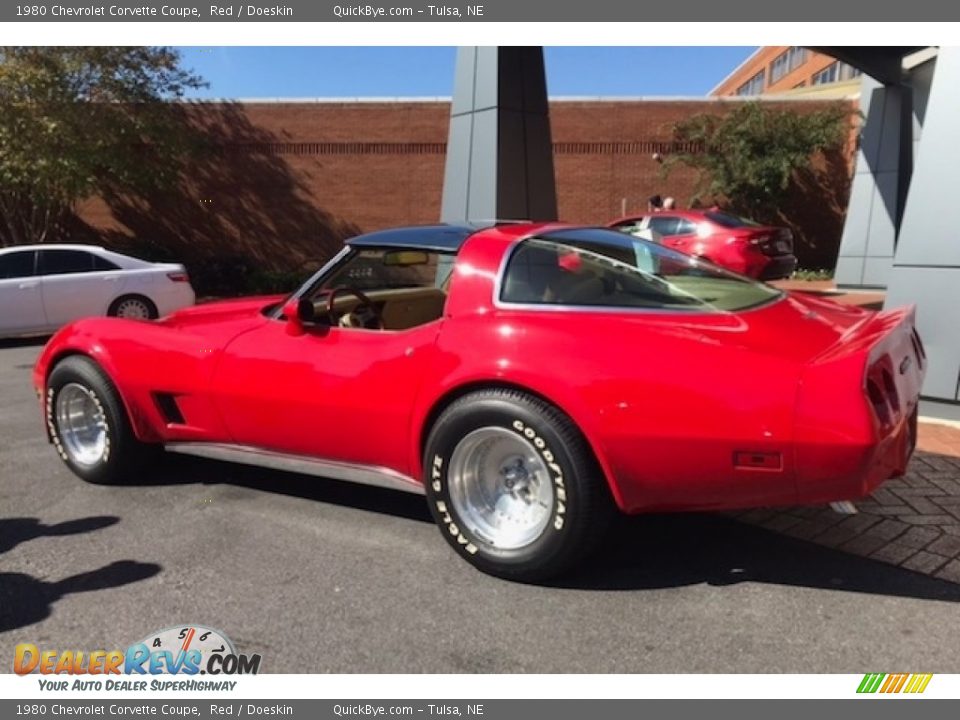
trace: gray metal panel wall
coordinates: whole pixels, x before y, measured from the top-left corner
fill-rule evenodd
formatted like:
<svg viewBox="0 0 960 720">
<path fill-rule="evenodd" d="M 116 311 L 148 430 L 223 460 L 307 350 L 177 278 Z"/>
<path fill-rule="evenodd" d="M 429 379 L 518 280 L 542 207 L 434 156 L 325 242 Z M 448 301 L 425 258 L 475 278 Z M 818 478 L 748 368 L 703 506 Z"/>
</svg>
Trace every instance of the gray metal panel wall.
<svg viewBox="0 0 960 720">
<path fill-rule="evenodd" d="M 955 217 L 957 201 L 957 175 L 960 168 L 960 133 L 957 119 L 960 111 L 960 48 L 940 48 L 933 75 L 923 121 L 923 134 L 919 145 L 901 228 L 886 304 L 889 308 L 915 302 L 918 307 L 918 329 L 926 345 L 929 363 L 924 395 L 938 400 L 959 401 L 958 385 L 960 381 L 960 228 Z"/>
<path fill-rule="evenodd" d="M 863 130 L 835 274 L 836 283 L 841 286 L 887 286 L 894 254 L 902 184 L 909 181 L 909 168 L 902 167 L 901 139 L 903 135 L 902 120 L 904 113 L 903 101 L 908 101 L 908 91 L 900 87 L 883 85 L 865 75 L 861 87 L 861 103 L 866 119 Z"/>
</svg>

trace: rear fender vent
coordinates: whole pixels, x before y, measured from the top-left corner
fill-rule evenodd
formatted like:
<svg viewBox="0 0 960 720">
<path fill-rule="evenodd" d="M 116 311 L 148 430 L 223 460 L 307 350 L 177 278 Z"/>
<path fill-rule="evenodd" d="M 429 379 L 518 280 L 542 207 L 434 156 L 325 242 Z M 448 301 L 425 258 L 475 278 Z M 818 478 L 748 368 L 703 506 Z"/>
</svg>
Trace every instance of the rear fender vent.
<svg viewBox="0 0 960 720">
<path fill-rule="evenodd" d="M 183 415 L 178 406 L 175 395 L 170 393 L 156 392 L 154 394 L 155 401 L 166 423 L 173 424 L 185 424 L 185 420 Z"/>
</svg>

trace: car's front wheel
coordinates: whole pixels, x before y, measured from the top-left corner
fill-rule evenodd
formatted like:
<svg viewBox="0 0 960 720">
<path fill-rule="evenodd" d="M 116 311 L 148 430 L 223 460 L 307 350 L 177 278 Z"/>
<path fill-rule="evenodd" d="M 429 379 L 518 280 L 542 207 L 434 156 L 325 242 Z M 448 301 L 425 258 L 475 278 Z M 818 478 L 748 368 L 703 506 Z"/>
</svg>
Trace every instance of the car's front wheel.
<svg viewBox="0 0 960 720">
<path fill-rule="evenodd" d="M 47 383 L 45 406 L 46 420 L 51 439 L 61 457 L 74 473 L 88 482 L 102 484 L 114 484 L 124 481 L 143 463 L 152 447 L 137 441 L 116 388 L 100 367 L 90 358 L 74 354 L 58 362 L 50 374 Z"/>
<path fill-rule="evenodd" d="M 592 550 L 607 525 L 612 503 L 605 479 L 581 433 L 566 415 L 538 398 L 514 390 L 492 389 L 472 393 L 455 401 L 441 413 L 428 436 L 424 461 L 425 481 L 430 509 L 445 538 L 458 553 L 482 571 L 506 578 L 537 582 L 568 570 Z"/>
</svg>

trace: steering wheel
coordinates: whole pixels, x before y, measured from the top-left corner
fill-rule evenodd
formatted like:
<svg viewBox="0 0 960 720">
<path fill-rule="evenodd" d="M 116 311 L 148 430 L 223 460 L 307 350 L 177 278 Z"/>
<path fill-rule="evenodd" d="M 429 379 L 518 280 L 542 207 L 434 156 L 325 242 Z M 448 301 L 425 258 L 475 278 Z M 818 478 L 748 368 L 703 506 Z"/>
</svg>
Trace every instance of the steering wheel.
<svg viewBox="0 0 960 720">
<path fill-rule="evenodd" d="M 331 289 L 328 293 L 326 300 L 326 313 L 330 321 L 331 325 L 336 324 L 342 327 L 355 327 L 371 329 L 383 329 L 383 321 L 381 312 L 375 303 L 361 291 L 353 287 L 347 286 L 340 286 Z M 338 320 L 335 316 L 335 303 L 337 295 L 350 294 L 357 298 L 360 302 L 354 309 L 343 314 Z"/>
</svg>

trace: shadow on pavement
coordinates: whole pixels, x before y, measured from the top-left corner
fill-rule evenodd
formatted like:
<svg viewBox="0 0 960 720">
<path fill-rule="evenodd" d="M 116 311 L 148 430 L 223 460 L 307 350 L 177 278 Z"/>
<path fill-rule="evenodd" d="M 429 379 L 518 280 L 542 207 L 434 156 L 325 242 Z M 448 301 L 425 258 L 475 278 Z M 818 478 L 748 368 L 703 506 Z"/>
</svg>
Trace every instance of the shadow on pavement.
<svg viewBox="0 0 960 720">
<path fill-rule="evenodd" d="M 95 570 L 70 576 L 56 582 L 47 582 L 23 573 L 0 573 L 0 633 L 40 622 L 50 616 L 53 604 L 66 595 L 118 587 L 150 578 L 158 574 L 162 568 L 156 564 L 125 560 L 111 563 Z"/>
<path fill-rule="evenodd" d="M 960 602 L 960 585 L 747 525 L 720 515 L 694 513 L 625 517 L 615 522 L 601 548 L 580 570 L 547 585 L 560 588 L 606 591 L 662 589 L 706 583 L 718 587 L 746 582 L 763 583 Z M 308 476 L 178 456 L 168 456 L 154 475 L 138 484 L 230 484 L 419 521 L 433 523 L 422 496 Z"/>
<path fill-rule="evenodd" d="M 43 524 L 36 518 L 18 518 L 0 519 L 0 554 L 10 551 L 20 543 L 42 537 L 70 535 L 95 531 L 118 523 L 120 518 L 113 516 L 92 516 L 50 525 Z"/>
<path fill-rule="evenodd" d="M 670 588 L 704 583 L 720 587 L 745 582 L 762 583 L 924 599 L 960 602 L 960 585 L 865 558 L 794 539 L 774 532 L 743 524 L 723 516 L 706 514 L 677 514 L 633 517 L 617 524 L 585 569 L 550 585 L 569 588 L 620 591 Z"/>
<path fill-rule="evenodd" d="M 330 479 L 167 453 L 162 455 L 155 468 L 124 484 L 131 486 L 175 485 L 182 484 L 228 484 L 256 490 L 276 493 L 373 512 L 388 514 L 407 519 L 433 523 L 422 495 L 362 485 Z"/>
<path fill-rule="evenodd" d="M 51 335 L 45 335 L 41 336 L 34 336 L 18 338 L 0 338 L 0 349 L 15 348 L 19 347 L 42 346 L 50 339 Z"/>
</svg>

